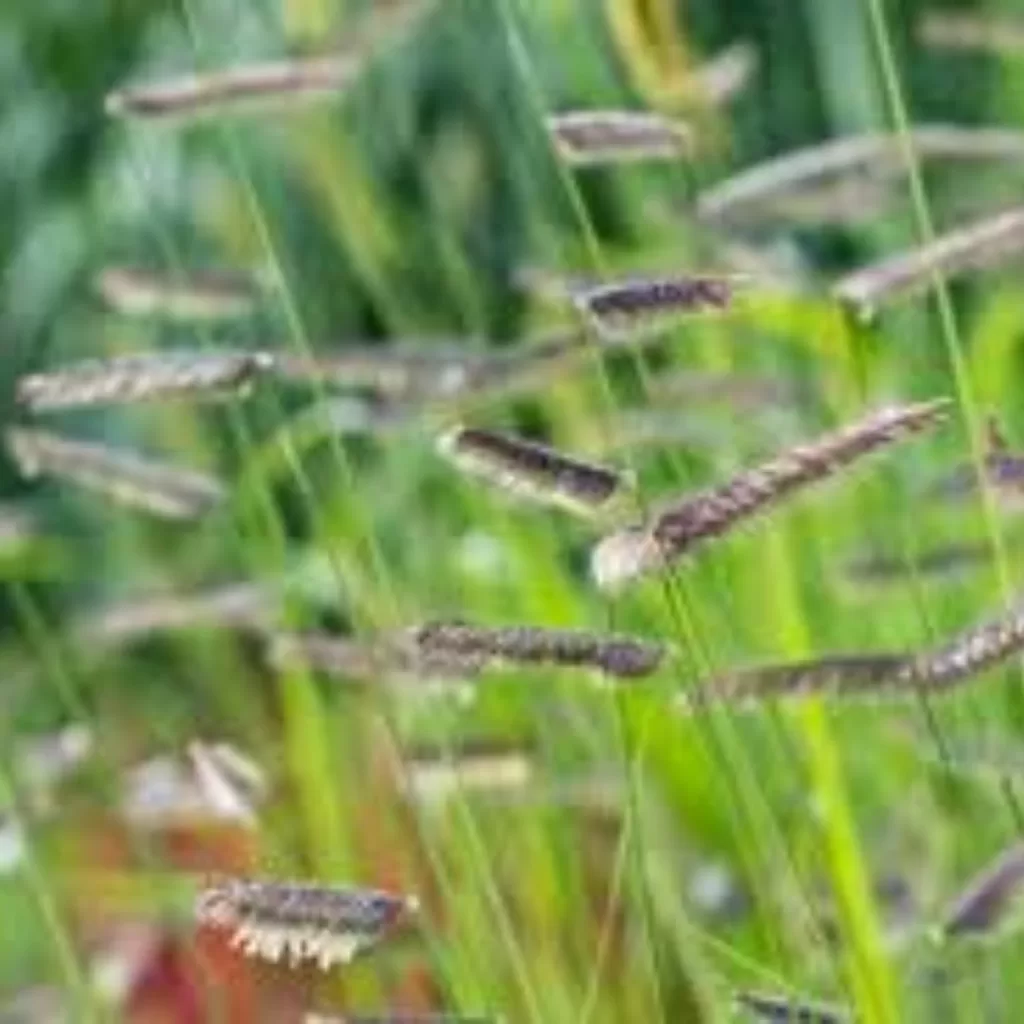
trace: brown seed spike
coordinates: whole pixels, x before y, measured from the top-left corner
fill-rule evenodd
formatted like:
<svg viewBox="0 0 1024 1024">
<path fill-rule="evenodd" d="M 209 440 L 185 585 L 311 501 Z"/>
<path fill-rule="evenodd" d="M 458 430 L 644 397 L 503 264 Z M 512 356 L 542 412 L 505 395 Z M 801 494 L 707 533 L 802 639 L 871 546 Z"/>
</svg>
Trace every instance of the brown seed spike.
<svg viewBox="0 0 1024 1024">
<path fill-rule="evenodd" d="M 940 937 L 947 939 L 988 935 L 995 931 L 1008 915 L 1024 880 L 1024 843 L 1018 843 L 1005 851 L 972 880 L 963 892 L 956 897 L 948 909 L 939 930 Z"/>
<path fill-rule="evenodd" d="M 633 277 L 581 289 L 575 292 L 573 298 L 577 307 L 592 323 L 599 334 L 614 339 L 625 334 L 662 330 L 694 316 L 726 312 L 733 304 L 739 291 L 750 281 L 748 277 L 740 275 L 675 274 L 655 277 Z"/>
<path fill-rule="evenodd" d="M 846 1011 L 838 1007 L 809 1003 L 778 994 L 753 991 L 736 992 L 735 999 L 738 1007 L 746 1011 L 753 1019 L 780 1024 L 848 1024 L 852 1019 Z"/>
<path fill-rule="evenodd" d="M 1024 649 L 1024 607 L 1018 606 L 1001 619 L 976 626 L 960 634 L 947 644 L 916 657 L 906 671 L 913 681 L 930 690 L 946 690 Z"/>
<path fill-rule="evenodd" d="M 415 899 L 373 890 L 302 883 L 230 878 L 201 892 L 194 912 L 199 923 L 233 932 L 232 945 L 241 947 L 245 954 L 272 961 L 286 957 L 292 966 L 311 959 L 326 970 L 336 963 L 348 963 L 360 952 L 377 943 L 404 915 L 417 911 L 418 903 Z"/>
<path fill-rule="evenodd" d="M 841 301 L 850 305 L 862 320 L 871 320 L 881 305 L 892 299 L 919 293 L 930 286 L 936 273 L 948 278 L 971 270 L 988 268 L 1003 262 L 1024 250 L 1024 207 L 1016 207 L 938 237 L 928 245 L 891 256 L 845 276 L 833 287 L 834 294 Z"/>
<path fill-rule="evenodd" d="M 224 499 L 224 491 L 219 482 L 204 474 L 179 469 L 145 460 L 134 454 L 116 451 L 99 444 L 68 439 L 43 431 L 24 428 L 9 428 L 6 434 L 7 446 L 25 476 L 31 477 L 43 473 L 100 493 L 119 503 L 148 511 L 155 515 L 174 520 L 190 520 L 200 517 Z"/>
<path fill-rule="evenodd" d="M 891 691 L 899 686 L 909 658 L 901 654 L 835 655 L 807 661 L 758 667 L 726 675 L 703 684 L 697 693 L 680 697 L 680 706 L 687 710 L 698 707 L 704 702 L 719 703 L 734 707 L 754 706 L 774 699 L 798 699 L 813 696 L 832 696 L 837 698 L 872 697 Z"/>
<path fill-rule="evenodd" d="M 721 537 L 739 525 L 774 506 L 802 488 L 835 475 L 864 456 L 937 425 L 945 416 L 950 404 L 946 398 L 930 402 L 884 409 L 808 445 L 798 446 L 753 469 L 743 471 L 728 482 L 687 497 L 656 514 L 648 524 L 624 528 L 604 538 L 592 552 L 592 574 L 600 589 L 613 590 L 638 578 L 663 569 L 692 551 L 696 546 Z"/>
<path fill-rule="evenodd" d="M 581 167 L 615 163 L 678 159 L 693 150 L 693 135 L 689 127 L 656 114 L 619 110 L 585 110 L 557 114 L 547 118 L 547 126 L 559 157 L 570 166 Z"/>
<path fill-rule="evenodd" d="M 18 380 L 17 395 L 18 402 L 35 412 L 48 411 L 95 405 L 124 404 L 152 400 L 183 399 L 219 399 L 247 388 L 258 374 L 270 368 L 274 359 L 269 353 L 176 351 L 134 354 L 106 360 L 90 360 L 52 371 L 28 375 Z"/>
<path fill-rule="evenodd" d="M 583 630 L 553 629 L 528 626 L 487 628 L 459 623 L 429 623 L 407 631 L 407 642 L 419 656 L 429 658 L 474 659 L 484 666 L 488 664 L 522 666 L 543 664 L 562 667 L 581 667 L 595 669 L 607 675 L 628 679 L 644 677 L 656 672 L 665 655 L 664 645 L 634 637 L 596 633 Z"/>
<path fill-rule="evenodd" d="M 302 60 L 288 60 L 236 67 L 213 73 L 184 76 L 160 83 L 125 88 L 111 93 L 106 99 L 106 111 L 111 116 L 149 119 L 210 117 L 238 109 L 256 108 L 322 99 L 345 91 L 360 71 L 362 62 L 350 54 Z"/>
<path fill-rule="evenodd" d="M 628 478 L 617 470 L 584 461 L 535 442 L 488 430 L 458 427 L 441 436 L 437 443 L 438 450 L 462 470 L 488 481 L 512 494 L 559 507 L 580 514 L 591 514 L 602 510 L 617 496 L 628 488 Z"/>
</svg>

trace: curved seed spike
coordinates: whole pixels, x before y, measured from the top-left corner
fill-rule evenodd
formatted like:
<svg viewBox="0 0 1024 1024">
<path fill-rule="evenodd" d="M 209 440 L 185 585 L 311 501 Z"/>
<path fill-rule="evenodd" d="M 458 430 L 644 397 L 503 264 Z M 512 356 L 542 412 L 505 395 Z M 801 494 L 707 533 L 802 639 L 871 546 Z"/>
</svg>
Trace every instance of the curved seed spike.
<svg viewBox="0 0 1024 1024">
<path fill-rule="evenodd" d="M 579 167 L 616 163 L 677 159 L 690 153 L 694 145 L 693 133 L 689 126 L 652 113 L 621 110 L 582 110 L 556 114 L 548 117 L 546 123 L 556 151 L 560 158 L 569 165 Z"/>
<path fill-rule="evenodd" d="M 121 504 L 138 508 L 168 519 L 189 520 L 200 517 L 224 499 L 224 490 L 220 483 L 206 475 L 144 460 L 137 455 L 116 451 L 95 443 L 70 440 L 43 431 L 24 428 L 10 428 L 6 434 L 7 445 L 23 474 L 29 477 L 46 474 L 98 492 Z"/>
<path fill-rule="evenodd" d="M 903 174 L 902 144 L 898 135 L 869 133 L 847 136 L 793 151 L 746 169 L 701 194 L 697 201 L 698 217 L 708 221 L 740 221 L 758 214 L 761 209 L 819 187 L 833 179 L 844 176 L 893 177 Z M 998 128 L 975 128 L 937 124 L 919 126 L 910 132 L 911 141 L 918 153 L 925 158 L 956 160 L 1019 159 L 1024 152 L 1024 133 Z"/>
<path fill-rule="evenodd" d="M 934 273 L 951 276 L 996 265 L 1024 251 L 1024 207 L 1016 207 L 940 236 L 927 245 L 891 256 L 847 275 L 835 285 L 833 291 L 836 298 L 852 306 L 863 320 L 871 320 L 882 304 L 893 299 L 918 293 L 930 287 Z"/>
<path fill-rule="evenodd" d="M 612 468 L 584 461 L 541 444 L 493 431 L 459 426 L 443 434 L 437 441 L 438 451 L 466 473 L 479 477 L 514 495 L 561 507 L 572 512 L 587 515 L 600 511 L 630 486 L 627 475 Z"/>
<path fill-rule="evenodd" d="M 944 916 L 939 932 L 942 938 L 955 938 L 993 933 L 1007 917 L 1024 880 L 1024 843 L 1017 843 L 1001 854 L 989 865 L 984 868 L 953 901 Z"/>
<path fill-rule="evenodd" d="M 184 399 L 200 400 L 219 399 L 249 387 L 255 378 L 273 365 L 273 357 L 268 353 L 230 351 L 216 352 L 175 351 L 136 354 L 104 360 L 89 360 L 55 370 L 27 375 L 17 382 L 17 401 L 35 412 L 58 410 L 91 405 L 124 404 L 153 400 Z"/>
<path fill-rule="evenodd" d="M 592 554 L 592 575 L 600 588 L 612 591 L 642 576 L 662 570 L 701 544 L 722 536 L 734 528 L 779 503 L 803 487 L 835 475 L 864 456 L 930 428 L 945 418 L 950 404 L 946 398 L 930 402 L 884 409 L 807 445 L 794 447 L 760 466 L 742 472 L 728 482 L 687 497 L 657 513 L 647 525 L 626 527 L 602 539 Z"/>
<path fill-rule="evenodd" d="M 483 667 L 489 664 L 527 665 L 546 664 L 555 666 L 592 668 L 611 676 L 627 679 L 644 677 L 657 671 L 667 651 L 662 644 L 633 637 L 599 633 L 583 630 L 555 629 L 527 626 L 489 628 L 457 623 L 437 622 L 411 628 L 406 631 L 406 642 L 417 657 L 459 660 L 468 658 Z"/>
</svg>

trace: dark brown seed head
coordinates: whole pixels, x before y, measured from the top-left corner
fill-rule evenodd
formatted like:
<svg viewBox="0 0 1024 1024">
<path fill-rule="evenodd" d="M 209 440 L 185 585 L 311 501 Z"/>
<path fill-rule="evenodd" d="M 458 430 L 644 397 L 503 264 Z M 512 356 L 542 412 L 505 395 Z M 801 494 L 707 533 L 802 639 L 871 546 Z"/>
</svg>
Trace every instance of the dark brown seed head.
<svg viewBox="0 0 1024 1024">
<path fill-rule="evenodd" d="M 527 665 L 540 664 L 568 667 L 588 667 L 619 678 L 637 678 L 649 675 L 657 670 L 665 654 L 663 645 L 637 638 L 597 633 L 581 630 L 550 629 L 530 626 L 490 628 L 457 623 L 430 623 L 407 631 L 409 642 L 420 657 L 469 659 L 482 666 L 489 664 Z"/>
<path fill-rule="evenodd" d="M 611 468 L 587 462 L 544 445 L 498 432 L 458 426 L 441 436 L 437 442 L 438 450 L 460 468 L 482 478 L 511 493 L 586 514 L 599 510 L 626 487 L 627 481 L 623 474 Z"/>
<path fill-rule="evenodd" d="M 731 307 L 740 289 L 748 282 L 747 278 L 737 275 L 676 274 L 668 276 L 629 278 L 585 288 L 574 293 L 573 300 L 582 313 L 589 319 L 599 333 L 613 338 L 619 335 L 664 329 L 688 318 L 703 314 L 724 312 Z"/>
<path fill-rule="evenodd" d="M 413 899 L 373 890 L 302 883 L 230 878 L 201 892 L 196 904 L 196 918 L 201 923 L 233 932 L 232 942 L 250 955 L 276 961 L 284 955 L 293 965 L 310 958 L 326 969 L 334 963 L 347 963 L 361 950 L 375 943 L 405 914 L 416 910 L 417 902 Z"/>
</svg>

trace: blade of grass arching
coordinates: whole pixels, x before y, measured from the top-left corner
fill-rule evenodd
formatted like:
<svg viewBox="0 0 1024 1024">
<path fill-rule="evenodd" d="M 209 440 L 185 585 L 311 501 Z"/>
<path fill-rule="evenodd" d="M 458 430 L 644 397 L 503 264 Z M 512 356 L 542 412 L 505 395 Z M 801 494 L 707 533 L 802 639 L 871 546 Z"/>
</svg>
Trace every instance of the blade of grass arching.
<svg viewBox="0 0 1024 1024">
<path fill-rule="evenodd" d="M 880 928 L 868 877 L 860 852 L 859 843 L 844 783 L 840 759 L 822 701 L 811 700 L 793 714 L 806 751 L 810 785 L 821 814 L 825 852 L 835 888 L 840 913 L 850 945 L 848 970 L 857 1007 L 864 1021 L 885 1024 L 899 1020 L 892 981 L 883 950 Z M 764 547 L 771 566 L 770 577 L 774 584 L 773 600 L 782 645 L 787 657 L 799 659 L 812 651 L 799 603 L 783 533 L 768 529 Z"/>
<path fill-rule="evenodd" d="M 984 461 L 985 447 L 983 426 L 947 282 L 937 266 L 929 272 L 936 300 L 945 347 L 953 376 L 956 394 L 969 441 L 971 458 L 979 489 L 986 532 L 995 556 L 996 576 L 1002 602 L 1008 607 L 1012 593 L 1007 565 L 1006 548 L 997 519 L 992 491 L 985 483 Z M 910 133 L 910 119 L 896 61 L 883 0 L 865 0 L 873 38 L 880 66 L 886 100 L 900 143 L 902 159 L 906 168 L 914 217 L 922 245 L 933 242 L 936 233 L 924 185 L 920 164 Z M 1024 728 L 1024 690 L 1019 682 L 1006 690 L 1005 701 L 1008 714 L 1019 728 Z M 1011 803 L 1011 810 L 1019 832 L 1024 830 L 1024 823 L 1017 808 Z M 1019 674 L 1024 677 L 1024 667 Z"/>
</svg>

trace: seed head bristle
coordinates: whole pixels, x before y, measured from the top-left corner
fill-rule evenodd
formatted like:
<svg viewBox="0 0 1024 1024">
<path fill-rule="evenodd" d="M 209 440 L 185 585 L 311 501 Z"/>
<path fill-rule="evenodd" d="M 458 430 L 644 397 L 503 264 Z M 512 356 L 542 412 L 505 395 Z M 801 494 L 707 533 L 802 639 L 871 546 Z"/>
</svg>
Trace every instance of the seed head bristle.
<svg viewBox="0 0 1024 1024">
<path fill-rule="evenodd" d="M 736 1005 L 757 1020 L 774 1022 L 778 1024 L 839 1024 L 848 1024 L 852 1019 L 847 1011 L 839 1007 L 810 1003 L 783 995 L 754 991 L 742 991 L 735 994 Z"/>
<path fill-rule="evenodd" d="M 948 233 L 921 247 L 892 256 L 853 272 L 840 280 L 833 289 L 835 296 L 852 307 L 863 320 L 871 320 L 882 304 L 893 299 L 918 293 L 929 288 L 936 272 L 947 278 L 972 270 L 991 267 L 1007 260 L 1024 250 L 1024 206 L 1008 210 Z"/>
<path fill-rule="evenodd" d="M 1007 919 L 1024 880 L 1024 843 L 1016 843 L 983 869 L 951 903 L 944 916 L 939 930 L 942 938 L 980 937 L 992 934 Z"/>
<path fill-rule="evenodd" d="M 293 967 L 306 960 L 314 961 L 323 969 L 350 962 L 357 954 L 379 942 L 400 919 L 417 911 L 418 903 L 415 899 L 374 890 L 349 887 L 335 887 L 306 883 L 230 878 L 203 891 L 197 900 L 195 912 L 198 923 L 232 932 L 232 946 L 240 947 L 247 955 L 273 961 L 285 958 Z"/>
<path fill-rule="evenodd" d="M 246 352 L 176 352 L 144 353 L 103 360 L 90 360 L 52 371 L 37 373 L 22 377 L 17 383 L 17 401 L 35 412 L 56 410 L 85 406 L 186 398 L 194 400 L 219 399 L 248 388 L 256 377 L 274 364 L 270 353 Z"/>
<path fill-rule="evenodd" d="M 251 313 L 256 303 L 254 282 L 242 274 L 210 271 L 162 276 L 138 268 L 111 267 L 102 271 L 95 280 L 96 291 L 107 307 L 122 315 L 133 317 L 162 317 L 173 320 L 215 320 L 237 318 Z"/>
<path fill-rule="evenodd" d="M 898 135 L 869 133 L 843 137 L 790 152 L 753 166 L 729 178 L 701 194 L 697 201 L 698 216 L 705 221 L 734 223 L 762 217 L 765 209 L 844 178 L 884 179 L 902 175 L 904 171 L 902 142 Z M 1024 151 L 1024 133 L 998 128 L 974 128 L 938 124 L 917 126 L 908 133 L 915 152 L 925 158 L 955 160 L 1019 159 Z"/>
<path fill-rule="evenodd" d="M 600 589 L 613 590 L 637 578 L 659 570 L 682 558 L 698 545 L 723 536 L 738 525 L 771 508 L 803 487 L 834 475 L 866 455 L 934 426 L 944 418 L 950 405 L 946 398 L 929 402 L 884 409 L 810 444 L 795 447 L 756 468 L 745 470 L 726 483 L 691 495 L 657 513 L 647 526 L 631 526 L 608 535 L 597 545 L 592 556 L 592 574 Z"/>
<path fill-rule="evenodd" d="M 190 520 L 199 518 L 224 499 L 224 490 L 220 483 L 205 474 L 158 464 L 135 455 L 113 450 L 95 443 L 67 439 L 44 431 L 25 428 L 9 428 L 6 434 L 7 446 L 23 474 L 28 477 L 45 474 L 97 492 L 121 504 L 145 510 L 155 515 L 174 520 Z"/>
<path fill-rule="evenodd" d="M 535 442 L 492 431 L 459 426 L 443 434 L 437 441 L 438 451 L 466 473 L 479 477 L 510 493 L 581 514 L 591 514 L 602 510 L 628 487 L 627 477 L 615 469 L 587 462 Z"/>
<path fill-rule="evenodd" d="M 694 144 L 693 132 L 688 126 L 653 113 L 619 110 L 583 110 L 555 114 L 547 118 L 547 127 L 559 157 L 569 165 L 580 167 L 614 163 L 677 159 L 690 153 Z"/>
<path fill-rule="evenodd" d="M 435 622 L 409 629 L 406 634 L 408 644 L 418 657 L 432 658 L 471 659 L 483 667 L 490 665 L 508 665 L 517 666 L 541 664 L 563 667 L 583 667 L 598 670 L 607 675 L 627 679 L 645 677 L 657 671 L 666 652 L 662 644 L 633 637 L 580 630 L 556 629 L 528 626 L 490 628 L 457 623 Z"/>
<path fill-rule="evenodd" d="M 695 316 L 724 313 L 732 307 L 739 293 L 751 283 L 745 275 L 715 274 L 672 274 L 646 277 L 633 277 L 582 288 L 573 293 L 573 302 L 601 336 L 613 340 L 631 334 L 663 330 Z"/>
</svg>

